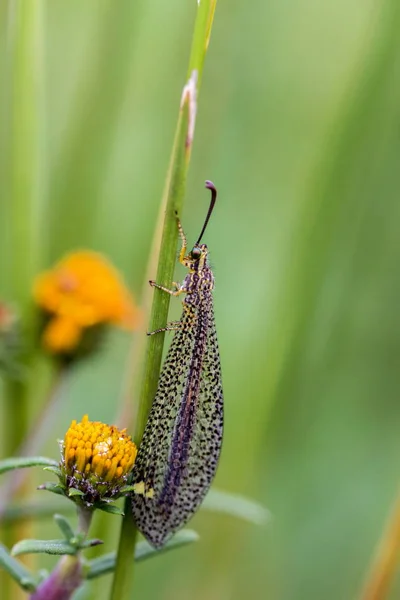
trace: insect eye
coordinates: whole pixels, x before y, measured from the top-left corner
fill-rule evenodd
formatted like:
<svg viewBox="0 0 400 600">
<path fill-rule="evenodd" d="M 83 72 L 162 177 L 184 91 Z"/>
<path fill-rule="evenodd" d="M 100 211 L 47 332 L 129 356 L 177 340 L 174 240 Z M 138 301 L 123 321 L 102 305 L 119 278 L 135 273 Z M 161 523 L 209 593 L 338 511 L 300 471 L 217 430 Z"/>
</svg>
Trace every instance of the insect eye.
<svg viewBox="0 0 400 600">
<path fill-rule="evenodd" d="M 191 257 L 196 260 L 200 258 L 201 256 L 201 249 L 197 247 L 194 247 L 191 252 Z"/>
</svg>

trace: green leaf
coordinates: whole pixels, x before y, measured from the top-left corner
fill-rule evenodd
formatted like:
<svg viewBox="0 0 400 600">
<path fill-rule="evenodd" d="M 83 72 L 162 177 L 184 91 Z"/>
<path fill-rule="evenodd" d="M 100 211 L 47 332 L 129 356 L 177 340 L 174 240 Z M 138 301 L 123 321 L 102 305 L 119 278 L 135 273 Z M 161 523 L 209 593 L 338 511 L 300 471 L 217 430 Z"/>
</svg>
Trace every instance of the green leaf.
<svg viewBox="0 0 400 600">
<path fill-rule="evenodd" d="M 59 495 L 66 496 L 64 488 L 60 485 L 61 484 L 51 482 L 47 482 L 45 483 L 40 485 L 37 489 L 39 490 L 43 490 L 51 492 Z"/>
<path fill-rule="evenodd" d="M 186 529 L 177 533 L 163 548 L 156 550 L 146 541 L 142 541 L 136 544 L 134 560 L 138 562 L 173 549 L 198 541 L 199 537 L 197 533 L 192 530 Z M 116 552 L 112 552 L 87 562 L 87 566 L 88 570 L 86 575 L 87 579 L 92 579 L 113 572 L 116 564 Z"/>
<path fill-rule="evenodd" d="M 0 474 L 4 473 L 11 470 L 36 466 L 56 467 L 58 466 L 58 462 L 52 459 L 44 457 L 38 456 L 36 457 L 13 457 L 5 459 L 0 461 Z"/>
<path fill-rule="evenodd" d="M 65 538 L 69 543 L 73 543 L 72 542 L 71 540 L 75 537 L 75 533 L 67 518 L 62 515 L 58 514 L 54 514 L 54 519 Z"/>
<path fill-rule="evenodd" d="M 25 554 L 40 553 L 55 555 L 75 555 L 79 549 L 62 539 L 50 540 L 45 540 L 27 539 L 19 541 L 12 549 L 11 554 L 14 556 Z"/>
<path fill-rule="evenodd" d="M 24 589 L 31 592 L 36 589 L 36 581 L 32 575 L 21 563 L 11 556 L 5 546 L 0 543 L 0 566 Z"/>
<path fill-rule="evenodd" d="M 145 540 L 136 544 L 135 551 L 135 561 L 139 561 L 144 560 L 154 555 L 158 554 L 195 542 L 199 540 L 199 536 L 196 531 L 188 529 L 184 529 L 179 531 L 168 541 L 166 545 L 159 549 L 156 549 Z"/>
<path fill-rule="evenodd" d="M 69 497 L 80 496 L 80 497 L 84 496 L 84 492 L 78 489 L 74 488 L 70 488 L 68 491 L 68 495 Z"/>
<path fill-rule="evenodd" d="M 86 562 L 86 579 L 93 579 L 113 572 L 115 568 L 116 562 L 116 552 L 111 552 L 99 557 L 94 559 Z"/>
<path fill-rule="evenodd" d="M 203 502 L 202 507 L 207 510 L 228 514 L 235 517 L 243 519 L 257 525 L 263 525 L 271 518 L 271 514 L 265 507 L 253 500 L 241 495 L 215 489 L 211 489 Z"/>
<path fill-rule="evenodd" d="M 97 509 L 111 514 L 115 514 L 117 515 L 124 516 L 124 513 L 121 508 L 113 504 L 108 504 L 104 503 L 102 504 L 96 505 Z"/>
</svg>

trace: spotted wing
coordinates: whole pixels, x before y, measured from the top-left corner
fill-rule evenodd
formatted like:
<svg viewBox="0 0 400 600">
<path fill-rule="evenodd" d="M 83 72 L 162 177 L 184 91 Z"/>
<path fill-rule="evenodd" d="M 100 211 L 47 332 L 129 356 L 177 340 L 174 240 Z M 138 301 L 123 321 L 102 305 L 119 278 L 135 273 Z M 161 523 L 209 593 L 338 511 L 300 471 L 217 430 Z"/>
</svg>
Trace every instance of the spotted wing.
<svg viewBox="0 0 400 600">
<path fill-rule="evenodd" d="M 159 387 L 153 404 L 135 465 L 133 479 L 139 492 L 132 496 L 133 514 L 139 529 L 154 546 L 162 546 L 174 531 L 180 527 L 194 514 L 208 490 L 215 473 L 221 449 L 223 425 L 223 399 L 220 360 L 213 312 L 212 297 L 205 306 L 201 304 L 192 311 L 185 311 L 182 320 L 182 329 L 176 332 L 167 355 L 160 377 Z"/>
</svg>

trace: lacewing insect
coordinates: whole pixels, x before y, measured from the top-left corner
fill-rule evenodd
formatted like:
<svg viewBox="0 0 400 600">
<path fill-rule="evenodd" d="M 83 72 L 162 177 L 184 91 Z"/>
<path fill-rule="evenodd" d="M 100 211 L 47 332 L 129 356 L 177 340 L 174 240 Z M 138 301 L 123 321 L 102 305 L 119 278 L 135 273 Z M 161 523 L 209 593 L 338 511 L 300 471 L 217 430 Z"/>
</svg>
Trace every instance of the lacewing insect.
<svg viewBox="0 0 400 600">
<path fill-rule="evenodd" d="M 182 318 L 148 334 L 152 335 L 164 331 L 175 332 L 161 372 L 158 388 L 149 416 L 133 471 L 132 511 L 138 528 L 153 546 L 159 547 L 196 512 L 208 490 L 215 474 L 221 449 L 223 426 L 223 397 L 219 351 L 214 317 L 213 302 L 214 277 L 208 262 L 208 247 L 200 243 L 215 204 L 217 192 L 212 182 L 206 181 L 206 186 L 211 192 L 211 203 L 200 236 L 191 251 L 187 255 L 187 241 L 179 220 L 178 227 L 182 245 L 178 261 L 190 270 L 182 284 L 173 284 L 176 289 L 172 290 L 151 281 L 151 285 L 173 296 L 184 294 Z"/>
</svg>

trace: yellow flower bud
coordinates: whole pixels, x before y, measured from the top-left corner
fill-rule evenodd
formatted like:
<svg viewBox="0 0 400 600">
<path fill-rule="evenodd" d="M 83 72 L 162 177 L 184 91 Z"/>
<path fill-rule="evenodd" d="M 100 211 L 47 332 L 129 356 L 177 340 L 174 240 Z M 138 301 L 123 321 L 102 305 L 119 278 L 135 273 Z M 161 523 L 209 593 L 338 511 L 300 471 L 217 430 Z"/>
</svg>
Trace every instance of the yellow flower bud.
<svg viewBox="0 0 400 600">
<path fill-rule="evenodd" d="M 100 422 L 91 422 L 86 414 L 80 422 L 73 421 L 65 435 L 62 447 L 62 459 L 60 465 L 64 480 L 63 482 L 67 490 L 73 488 L 80 491 L 84 495 L 76 497 L 87 506 L 94 506 L 96 502 L 117 499 L 133 467 L 137 453 L 137 447 L 132 441 L 130 436 L 126 435 L 126 430 L 120 430 L 114 426 L 110 426 Z"/>
</svg>

